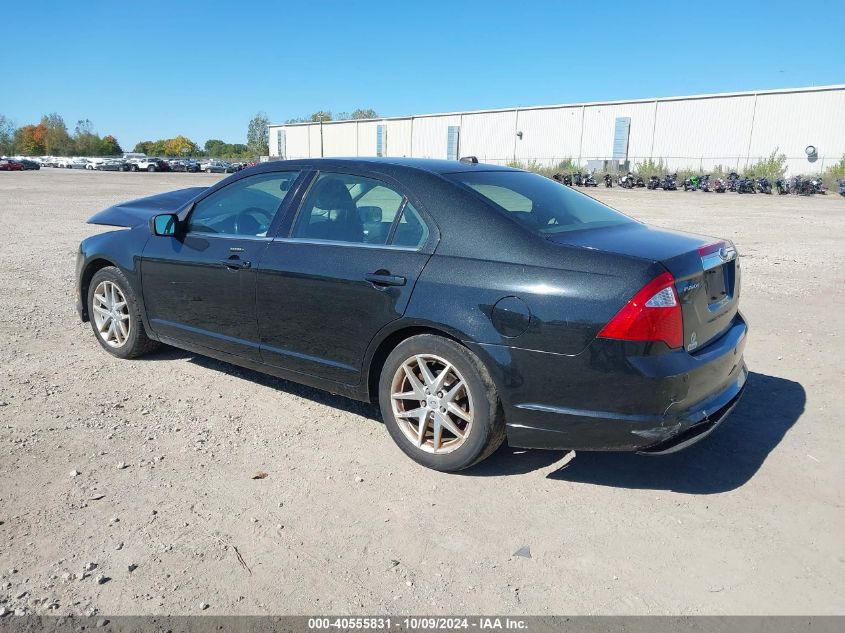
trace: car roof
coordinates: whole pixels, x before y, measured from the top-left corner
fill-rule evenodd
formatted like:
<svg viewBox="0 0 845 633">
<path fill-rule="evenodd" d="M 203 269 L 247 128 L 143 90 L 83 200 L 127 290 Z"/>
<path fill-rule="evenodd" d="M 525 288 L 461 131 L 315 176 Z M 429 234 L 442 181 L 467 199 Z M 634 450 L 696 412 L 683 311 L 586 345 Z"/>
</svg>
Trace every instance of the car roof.
<svg viewBox="0 0 845 633">
<path fill-rule="evenodd" d="M 483 163 L 468 163 L 452 160 L 399 157 L 339 157 L 337 158 L 310 158 L 281 161 L 271 161 L 262 165 L 276 165 L 283 163 L 291 165 L 306 165 L 318 168 L 323 167 L 328 168 L 341 166 L 356 167 L 398 166 L 438 174 L 484 171 L 521 171 L 510 167 Z"/>
</svg>

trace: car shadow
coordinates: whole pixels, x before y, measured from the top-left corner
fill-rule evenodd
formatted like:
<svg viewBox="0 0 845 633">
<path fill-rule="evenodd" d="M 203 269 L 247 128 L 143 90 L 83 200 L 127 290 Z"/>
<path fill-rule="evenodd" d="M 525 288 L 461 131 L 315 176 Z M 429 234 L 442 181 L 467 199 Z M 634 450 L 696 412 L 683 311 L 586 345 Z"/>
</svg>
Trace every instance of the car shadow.
<svg viewBox="0 0 845 633">
<path fill-rule="evenodd" d="M 192 363 L 207 369 L 218 371 L 249 381 L 255 384 L 310 400 L 323 405 L 334 408 L 382 423 L 380 411 L 377 405 L 361 402 L 325 391 L 296 383 L 264 373 L 245 368 L 204 356 L 176 350 L 177 354 L 176 358 L 186 358 Z"/>
<path fill-rule="evenodd" d="M 189 359 L 195 356 L 193 353 L 182 349 L 162 344 L 152 352 L 136 358 L 132 360 L 143 362 L 172 361 L 172 360 Z"/>
<path fill-rule="evenodd" d="M 482 462 L 455 474 L 472 477 L 488 477 L 522 475 L 538 470 L 546 468 L 565 457 L 570 451 L 564 450 L 541 450 L 525 449 L 509 446 L 506 441 L 496 452 Z"/>
<path fill-rule="evenodd" d="M 621 488 L 664 490 L 690 494 L 715 494 L 730 491 L 743 485 L 757 472 L 766 459 L 804 412 L 806 397 L 805 389 L 797 382 L 750 371 L 745 393 L 729 417 L 707 438 L 683 451 L 669 455 L 653 456 L 624 453 L 579 451 L 577 456 L 547 475 L 547 479 Z M 204 356 L 170 347 L 164 348 L 143 358 L 150 361 L 185 359 L 206 369 L 223 372 L 268 388 L 278 390 L 378 422 L 383 423 L 378 405 L 361 402 Z M 457 474 L 472 477 L 513 476 L 548 468 L 566 456 L 569 451 L 551 450 L 533 450 L 510 447 L 506 443 L 481 463 Z"/>
<path fill-rule="evenodd" d="M 677 453 L 660 456 L 651 456 L 626 453 L 601 453 L 579 452 L 576 458 L 563 467 L 550 473 L 548 479 L 621 488 L 664 490 L 690 494 L 716 494 L 736 489 L 750 480 L 804 412 L 806 400 L 805 390 L 799 383 L 786 379 L 750 372 L 746 392 L 731 414 L 716 431 L 696 445 Z"/>
</svg>

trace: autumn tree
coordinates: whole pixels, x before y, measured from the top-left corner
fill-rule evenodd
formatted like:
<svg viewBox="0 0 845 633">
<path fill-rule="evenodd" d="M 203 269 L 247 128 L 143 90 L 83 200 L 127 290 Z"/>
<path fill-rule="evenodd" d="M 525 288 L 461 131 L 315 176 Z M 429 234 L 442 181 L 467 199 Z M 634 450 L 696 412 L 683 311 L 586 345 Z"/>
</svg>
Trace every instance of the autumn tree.
<svg viewBox="0 0 845 633">
<path fill-rule="evenodd" d="M 30 124 L 17 129 L 14 136 L 14 146 L 16 153 L 27 155 L 39 155 L 44 154 L 44 146 L 43 141 L 39 136 L 37 126 Z"/>
<path fill-rule="evenodd" d="M 174 138 L 165 140 L 163 153 L 168 156 L 175 156 L 192 155 L 197 153 L 199 148 L 194 142 L 184 136 L 180 135 Z"/>
<path fill-rule="evenodd" d="M 101 142 L 101 155 L 106 156 L 116 156 L 122 154 L 123 151 L 116 138 L 111 135 L 106 135 Z"/>
</svg>

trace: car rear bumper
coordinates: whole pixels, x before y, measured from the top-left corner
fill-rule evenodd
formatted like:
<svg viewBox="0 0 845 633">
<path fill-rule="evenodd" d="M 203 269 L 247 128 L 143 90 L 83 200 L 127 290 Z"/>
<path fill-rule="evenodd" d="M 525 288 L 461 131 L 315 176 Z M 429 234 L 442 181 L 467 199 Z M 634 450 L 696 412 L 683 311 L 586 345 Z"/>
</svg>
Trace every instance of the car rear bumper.
<svg viewBox="0 0 845 633">
<path fill-rule="evenodd" d="M 622 342 L 597 340 L 581 354 L 570 356 L 494 346 L 476 346 L 482 355 L 493 356 L 500 373 L 494 378 L 499 386 L 505 414 L 508 442 L 514 447 L 606 451 L 630 451 L 658 454 L 678 451 L 704 438 L 716 429 L 735 406 L 745 389 L 748 373 L 743 357 L 747 327 L 741 315 L 737 314 L 728 330 L 716 340 L 694 354 L 679 350 L 656 355 L 632 356 Z"/>
</svg>

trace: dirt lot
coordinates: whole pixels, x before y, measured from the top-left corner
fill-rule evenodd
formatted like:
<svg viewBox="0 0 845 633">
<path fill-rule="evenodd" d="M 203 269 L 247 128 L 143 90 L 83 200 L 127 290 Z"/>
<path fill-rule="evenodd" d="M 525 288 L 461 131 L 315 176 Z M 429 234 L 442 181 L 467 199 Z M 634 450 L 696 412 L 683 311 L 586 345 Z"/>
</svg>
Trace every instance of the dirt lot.
<svg viewBox="0 0 845 633">
<path fill-rule="evenodd" d="M 732 238 L 744 258 L 743 309 L 752 327 L 746 357 L 752 374 L 746 396 L 728 422 L 708 440 L 680 454 L 660 458 L 580 453 L 566 466 L 561 452 L 501 450 L 487 462 L 461 475 L 445 475 L 419 468 L 392 445 L 375 408 L 168 348 L 144 360 L 119 361 L 107 355 L 74 313 L 74 262 L 79 240 L 100 229 L 83 223 L 92 213 L 121 200 L 219 179 L 210 175 L 97 173 L 46 170 L 0 174 L 0 471 L 0 612 L 130 614 L 171 613 L 284 614 L 318 613 L 845 614 L 845 540 L 843 534 L 845 347 L 845 200 L 837 196 L 806 198 L 597 189 L 594 194 L 645 222 Z M 270 474 L 263 480 L 250 479 L 257 470 Z M 513 555 L 527 545 L 531 558 Z"/>
</svg>

